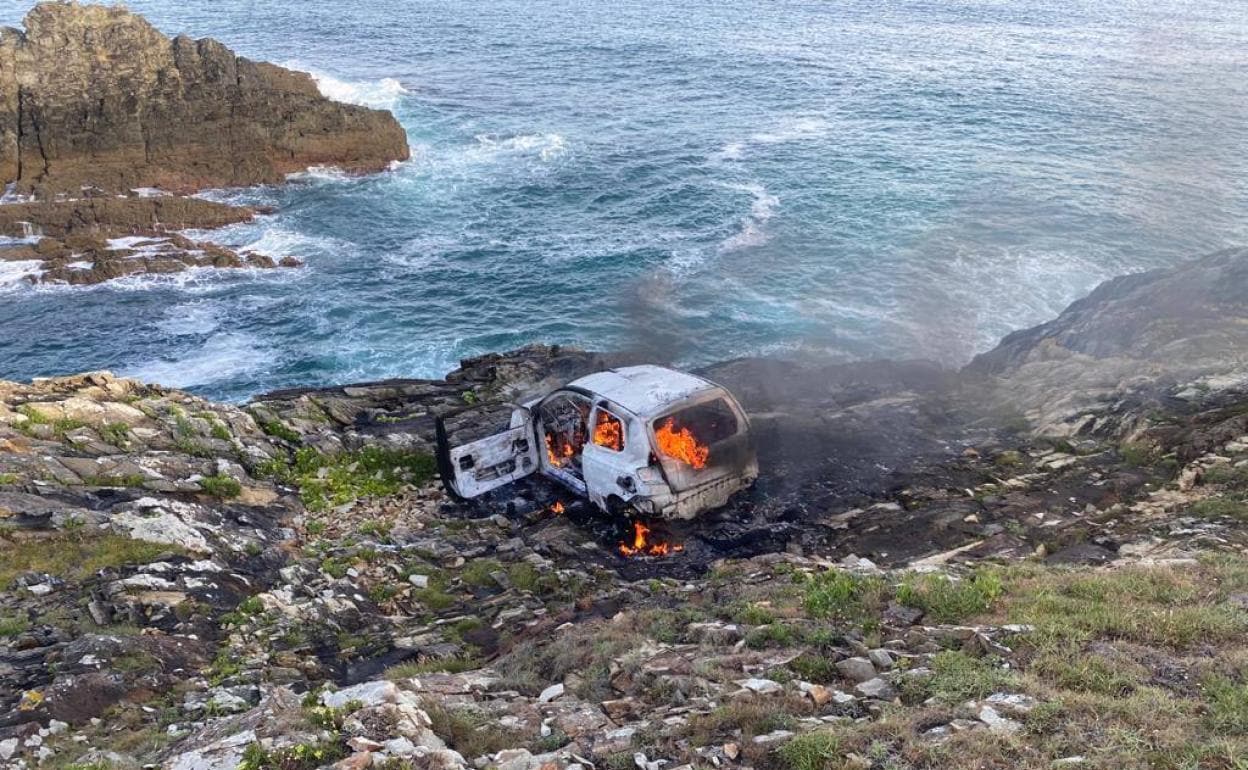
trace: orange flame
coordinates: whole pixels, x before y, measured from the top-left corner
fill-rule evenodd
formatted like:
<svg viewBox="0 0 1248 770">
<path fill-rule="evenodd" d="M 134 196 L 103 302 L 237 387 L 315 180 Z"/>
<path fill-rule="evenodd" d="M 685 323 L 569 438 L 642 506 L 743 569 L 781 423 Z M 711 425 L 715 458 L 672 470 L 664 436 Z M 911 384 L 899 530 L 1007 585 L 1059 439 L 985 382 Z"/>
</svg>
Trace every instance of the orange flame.
<svg viewBox="0 0 1248 770">
<path fill-rule="evenodd" d="M 546 449 L 549 463 L 555 467 L 562 467 L 566 459 L 572 457 L 575 451 L 572 445 L 560 437 L 556 437 L 550 433 L 546 433 L 545 438 Z"/>
<path fill-rule="evenodd" d="M 621 554 L 628 557 L 639 556 L 665 556 L 683 551 L 683 545 L 661 541 L 655 542 L 650 540 L 651 528 L 639 521 L 633 521 L 634 532 L 632 543 L 620 543 L 618 547 Z"/>
<path fill-rule="evenodd" d="M 599 411 L 595 427 L 593 439 L 594 444 L 617 452 L 623 449 L 622 425 L 619 419 L 608 413 Z"/>
<path fill-rule="evenodd" d="M 556 501 L 551 505 L 549 510 L 554 514 L 558 515 L 564 513 L 565 508 L 564 504 L 560 501 Z"/>
<path fill-rule="evenodd" d="M 669 417 L 655 432 L 656 439 L 660 450 L 664 455 L 681 461 L 699 470 L 706 467 L 710 452 L 706 445 L 699 443 L 691 431 L 687 428 L 675 429 L 674 419 Z"/>
</svg>

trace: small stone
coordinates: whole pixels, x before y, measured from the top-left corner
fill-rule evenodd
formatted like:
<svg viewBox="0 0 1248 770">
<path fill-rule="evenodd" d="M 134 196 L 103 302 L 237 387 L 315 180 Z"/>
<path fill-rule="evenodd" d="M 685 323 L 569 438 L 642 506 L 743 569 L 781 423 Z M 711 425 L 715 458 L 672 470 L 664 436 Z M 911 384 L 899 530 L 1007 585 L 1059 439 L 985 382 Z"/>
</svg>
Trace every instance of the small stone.
<svg viewBox="0 0 1248 770">
<path fill-rule="evenodd" d="M 0 760 L 8 761 L 16 754 L 19 744 L 19 738 L 11 738 L 0 742 Z"/>
<path fill-rule="evenodd" d="M 890 652 L 884 649 L 873 649 L 868 654 L 869 659 L 876 669 L 882 671 L 891 669 L 894 665 L 894 660 Z"/>
<path fill-rule="evenodd" d="M 986 699 L 987 703 L 992 705 L 996 710 L 1017 716 L 1029 714 L 1039 703 L 1035 698 L 1021 694 L 1010 694 L 999 692 L 991 695 Z"/>
<path fill-rule="evenodd" d="M 1072 755 L 1072 756 L 1056 759 L 1051 762 L 1051 766 L 1057 767 L 1082 764 L 1086 762 L 1086 758 L 1081 755 Z"/>
<path fill-rule="evenodd" d="M 385 741 L 384 748 L 387 753 L 392 756 L 405 757 L 413 755 L 416 751 L 416 747 L 407 737 L 401 737 Z"/>
<path fill-rule="evenodd" d="M 989 730 L 996 733 L 1009 734 L 1015 733 L 1022 729 L 1022 724 L 1012 719 L 1002 716 L 992 706 L 983 705 L 978 714 L 978 719 L 988 726 Z"/>
<path fill-rule="evenodd" d="M 855 682 L 864 682 L 875 678 L 877 673 L 875 667 L 869 659 L 861 657 L 852 657 L 837 662 L 836 666 L 841 675 Z"/>
<path fill-rule="evenodd" d="M 341 708 L 353 701 L 358 701 L 365 707 L 377 706 L 386 703 L 394 703 L 398 701 L 398 689 L 394 683 L 387 681 L 374 681 L 361 683 L 341 690 L 323 693 L 321 697 L 322 704 L 331 708 Z"/>
<path fill-rule="evenodd" d="M 724 755 L 731 760 L 736 760 L 740 753 L 740 745 L 734 742 L 724 743 L 722 748 Z"/>
<path fill-rule="evenodd" d="M 739 686 L 757 694 L 764 695 L 781 691 L 784 687 L 773 680 L 762 678 L 748 678 L 750 679 L 738 680 L 735 683 Z"/>
<path fill-rule="evenodd" d="M 800 681 L 797 684 L 799 690 L 805 695 L 811 699 L 817 708 L 820 708 L 832 699 L 832 692 L 827 688 L 818 684 Z"/>
<path fill-rule="evenodd" d="M 429 578 L 427 575 L 417 574 L 413 574 L 408 576 L 408 582 L 417 589 L 424 589 L 428 587 L 429 583 Z"/>
<path fill-rule="evenodd" d="M 860 683 L 855 687 L 855 691 L 864 697 L 885 700 L 893 700 L 897 695 L 895 688 L 885 680 L 877 677 L 864 682 Z"/>
<path fill-rule="evenodd" d="M 557 683 L 546 688 L 541 692 L 538 698 L 538 703 L 545 703 L 550 702 L 562 696 L 565 689 L 563 683 Z"/>
<path fill-rule="evenodd" d="M 764 735 L 755 736 L 752 740 L 755 745 L 770 746 L 785 742 L 794 736 L 794 732 L 786 730 L 776 730 L 772 732 Z"/>
</svg>

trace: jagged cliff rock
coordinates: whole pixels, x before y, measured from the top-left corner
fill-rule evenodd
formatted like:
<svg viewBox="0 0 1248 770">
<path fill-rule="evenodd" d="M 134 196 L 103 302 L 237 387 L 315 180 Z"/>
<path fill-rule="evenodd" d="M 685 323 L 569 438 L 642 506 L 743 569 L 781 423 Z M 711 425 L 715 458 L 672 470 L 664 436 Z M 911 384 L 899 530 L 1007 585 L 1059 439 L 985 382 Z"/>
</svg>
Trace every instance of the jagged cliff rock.
<svg viewBox="0 0 1248 770">
<path fill-rule="evenodd" d="M 987 382 L 992 390 L 988 402 L 1022 412 L 1035 430 L 1051 435 L 1127 435 L 1137 428 L 1148 403 L 1163 407 L 1167 401 L 1195 403 L 1223 391 L 1248 389 L 1248 248 L 1217 252 L 1176 266 L 1109 279 L 1050 322 L 1009 334 L 996 348 L 977 357 L 963 372 L 969 379 Z"/>
<path fill-rule="evenodd" d="M 166 37 L 141 17 L 122 8 L 50 2 L 36 5 L 24 19 L 25 31 L 0 29 L 0 178 L 24 192 L 79 194 L 84 187 L 115 191 L 154 186 L 176 191 L 282 181 L 284 174 L 320 164 L 361 171 L 378 170 L 409 155 L 404 131 L 390 113 L 333 102 L 321 96 L 309 75 L 240 57 L 216 40 Z"/>
</svg>

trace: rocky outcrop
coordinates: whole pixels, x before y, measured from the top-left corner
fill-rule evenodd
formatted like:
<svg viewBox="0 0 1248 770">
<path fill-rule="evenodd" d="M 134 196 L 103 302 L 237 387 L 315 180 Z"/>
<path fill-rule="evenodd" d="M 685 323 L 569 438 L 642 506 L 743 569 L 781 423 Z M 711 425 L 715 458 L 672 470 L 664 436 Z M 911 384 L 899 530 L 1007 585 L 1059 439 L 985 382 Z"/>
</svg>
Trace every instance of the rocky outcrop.
<svg viewBox="0 0 1248 770">
<path fill-rule="evenodd" d="M 1075 302 L 1053 321 L 1007 335 L 996 348 L 975 358 L 962 373 L 969 384 L 987 387 L 984 399 L 999 412 L 1014 411 L 1025 417 L 1036 431 L 1052 435 L 1130 435 L 1150 406 L 1176 400 L 1196 405 L 1226 391 L 1248 389 L 1248 249 L 1230 249 L 1169 268 L 1115 278 L 1104 283 L 1086 297 Z"/>
<path fill-rule="evenodd" d="M 195 198 L 168 196 L 118 198 L 100 197 L 69 201 L 44 201 L 0 205 L 0 235 L 15 237 L 45 235 L 58 238 L 73 234 L 92 233 L 155 233 L 185 229 L 211 229 L 252 220 L 258 212 L 255 208 L 228 205 Z"/>
<path fill-rule="evenodd" d="M 7 28 L 0 33 L 0 178 L 24 192 L 79 194 L 85 187 L 120 193 L 145 186 L 181 191 L 282 181 L 284 175 L 314 165 L 331 165 L 352 171 L 373 171 L 409 156 L 404 131 L 389 113 L 333 102 L 321 96 L 309 75 L 237 56 L 214 39 L 167 38 L 141 17 L 122 8 L 51 2 L 37 4 L 25 18 L 25 32 Z"/>
<path fill-rule="evenodd" d="M 196 242 L 175 233 L 152 237 L 141 236 L 106 240 L 97 236 L 71 236 L 64 239 L 43 238 L 34 244 L 0 249 L 0 262 L 17 262 L 31 270 L 23 278 L 30 283 L 51 283 L 75 285 L 89 285 L 132 275 L 159 275 L 177 273 L 193 268 L 253 268 L 262 269 L 299 267 L 302 263 L 293 257 L 284 257 L 279 260 L 251 251 L 238 252 L 209 242 Z"/>
</svg>

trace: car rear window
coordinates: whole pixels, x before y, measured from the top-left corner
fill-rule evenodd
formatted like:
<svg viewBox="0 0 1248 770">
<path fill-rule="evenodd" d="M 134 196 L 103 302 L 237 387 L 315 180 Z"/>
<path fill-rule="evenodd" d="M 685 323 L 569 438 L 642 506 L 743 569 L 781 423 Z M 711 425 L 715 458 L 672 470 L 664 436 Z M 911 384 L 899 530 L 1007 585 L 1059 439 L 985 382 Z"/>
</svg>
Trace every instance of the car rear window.
<svg viewBox="0 0 1248 770">
<path fill-rule="evenodd" d="M 714 445 L 737 434 L 740 428 L 735 412 L 723 398 L 682 409 L 656 420 L 653 425 L 657 446 L 661 453 L 697 469 L 705 468 L 712 459 Z"/>
</svg>

